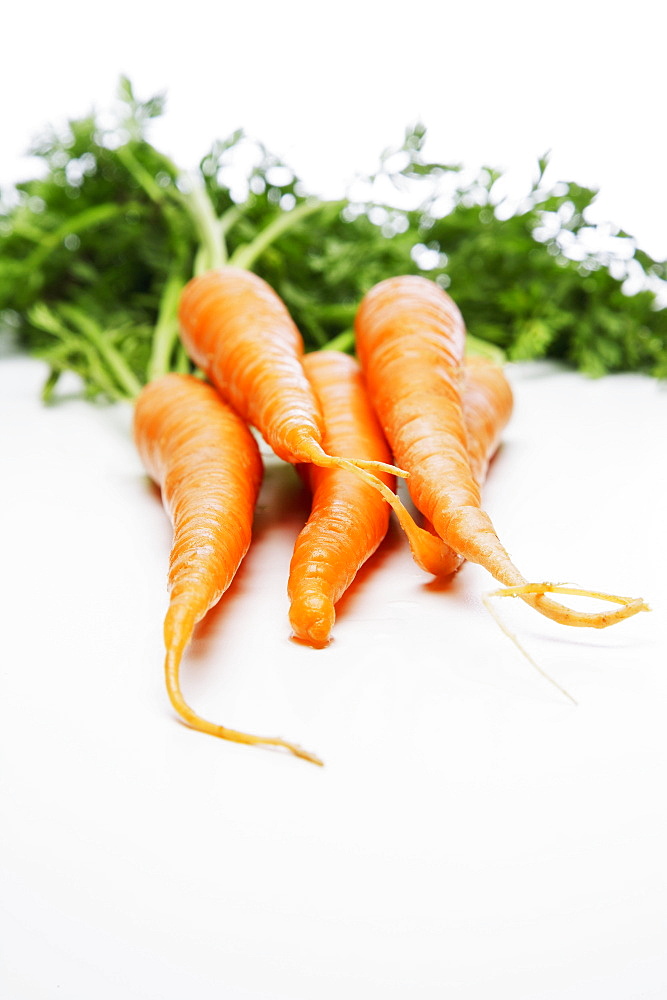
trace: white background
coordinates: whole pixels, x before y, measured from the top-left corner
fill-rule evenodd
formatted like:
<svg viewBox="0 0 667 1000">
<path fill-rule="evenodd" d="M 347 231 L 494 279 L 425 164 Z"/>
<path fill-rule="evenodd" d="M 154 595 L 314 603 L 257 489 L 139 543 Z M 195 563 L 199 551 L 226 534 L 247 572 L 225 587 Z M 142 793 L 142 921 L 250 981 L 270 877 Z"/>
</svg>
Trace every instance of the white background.
<svg viewBox="0 0 667 1000">
<path fill-rule="evenodd" d="M 120 0 L 100 9 L 78 0 L 63 5 L 38 2 L 11 6 L 3 19 L 3 57 L 0 63 L 2 139 L 0 185 L 18 180 L 33 169 L 20 158 L 43 124 L 110 106 L 120 72 L 129 75 L 142 99 L 162 90 L 168 94 L 168 114 L 152 136 L 186 168 L 194 166 L 213 142 L 241 126 L 291 163 L 313 193 L 338 197 L 355 173 L 372 171 L 383 148 L 400 142 L 406 125 L 421 119 L 429 129 L 429 154 L 449 163 L 484 164 L 509 170 L 519 193 L 534 175 L 538 156 L 551 149 L 551 180 L 570 180 L 601 189 L 595 216 L 625 228 L 654 256 L 667 257 L 667 208 L 664 191 L 664 20 L 659 3 L 637 0 L 630 5 L 599 0 L 481 2 L 470 4 L 433 0 L 412 4 L 343 0 L 325 6 L 298 0 L 210 4 L 192 0 L 177 13 L 165 3 Z"/>
<path fill-rule="evenodd" d="M 270 462 L 251 553 L 229 593 L 200 632 L 183 669 L 185 693 L 202 713 L 231 726 L 293 738 L 324 757 L 323 770 L 280 754 L 220 743 L 179 726 L 166 702 L 160 669 L 169 527 L 130 443 L 128 409 L 99 409 L 74 401 L 46 411 L 37 400 L 43 371 L 36 361 L 0 360 L 2 619 L 0 730 L 0 988 L 7 1000 L 181 1000 L 405 1000 L 662 1000 L 667 994 L 665 647 L 665 389 L 645 378 L 627 375 L 593 382 L 546 365 L 512 367 L 517 409 L 485 489 L 486 505 L 523 573 L 647 597 L 654 610 L 604 632 L 565 631 L 513 601 L 497 608 L 534 658 L 577 698 L 575 708 L 529 666 L 482 607 L 490 578 L 467 565 L 450 588 L 433 587 L 416 567 L 396 530 L 341 607 L 332 646 L 315 652 L 289 641 L 285 571 L 306 503 L 289 469 Z M 654 4 L 519 4 L 462 6 L 339 3 L 330 13 L 305 2 L 211 10 L 194 2 L 177 15 L 162 4 L 117 3 L 110 7 L 26 5 L 4 14 L 2 182 L 30 170 L 19 155 L 44 122 L 108 104 L 120 72 L 130 74 L 141 97 L 167 88 L 170 109 L 154 138 L 188 167 L 214 139 L 241 125 L 288 159 L 316 192 L 334 194 L 418 117 L 430 127 L 433 154 L 447 160 L 507 166 L 530 177 L 537 156 L 551 147 L 554 175 L 601 187 L 600 212 L 632 232 L 657 256 L 667 253 L 662 172 L 663 39 Z"/>
<path fill-rule="evenodd" d="M 169 707 L 162 681 L 162 635 L 170 528 L 129 440 L 129 408 L 98 409 L 76 400 L 48 410 L 38 402 L 42 365 L 19 357 L 0 364 L 0 416 L 6 484 L 0 495 L 3 548 L 0 600 L 3 615 L 2 698 L 0 705 L 0 993 L 12 1000 L 175 1000 L 194 995 L 200 1000 L 401 1000 L 415 996 L 436 1000 L 662 1000 L 667 992 L 666 648 L 664 506 L 667 463 L 656 429 L 667 424 L 665 387 L 637 375 L 593 381 L 542 364 L 512 367 L 517 409 L 485 488 L 486 506 L 524 573 L 646 598 L 654 609 L 604 631 L 567 630 L 511 600 L 495 608 L 526 649 L 578 702 L 572 705 L 521 656 L 481 603 L 493 583 L 481 569 L 467 565 L 450 586 L 436 586 L 417 568 L 396 528 L 340 605 L 332 645 L 318 652 L 290 641 L 285 586 L 292 543 L 307 506 L 292 469 L 269 460 L 252 548 L 231 588 L 198 634 L 183 667 L 184 694 L 204 716 L 236 728 L 289 738 L 320 754 L 324 769 L 279 753 L 220 742 L 180 726 Z"/>
</svg>

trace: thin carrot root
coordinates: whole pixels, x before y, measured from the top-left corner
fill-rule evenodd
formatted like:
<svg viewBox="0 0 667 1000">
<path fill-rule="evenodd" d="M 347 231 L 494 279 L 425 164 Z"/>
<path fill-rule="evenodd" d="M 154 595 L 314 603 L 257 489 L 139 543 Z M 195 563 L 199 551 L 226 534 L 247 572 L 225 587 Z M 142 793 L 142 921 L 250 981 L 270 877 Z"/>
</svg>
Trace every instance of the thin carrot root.
<svg viewBox="0 0 667 1000">
<path fill-rule="evenodd" d="M 518 596 L 543 615 L 562 624 L 577 627 L 605 628 L 633 616 L 641 611 L 649 611 L 650 607 L 640 598 L 631 598 L 559 584 L 546 583 L 523 583 L 493 591 L 489 596 Z M 407 537 L 415 561 L 426 571 L 440 577 L 450 575 L 457 571 L 464 558 L 444 542 L 440 536 L 418 526 L 397 495 L 377 477 L 357 467 L 358 474 L 365 475 L 390 505 Z M 619 608 L 612 612 L 587 612 L 577 611 L 543 596 L 547 593 L 556 593 L 575 596 L 584 596 L 618 604 Z"/>
<path fill-rule="evenodd" d="M 501 588 L 489 593 L 488 597 L 520 597 L 541 612 L 565 624 L 582 627 L 604 628 L 635 615 L 642 611 L 651 611 L 650 607 L 640 598 L 632 598 L 579 588 L 568 584 L 545 583 L 528 583 L 516 586 Z M 541 598 L 546 593 L 555 593 L 574 596 L 581 596 L 619 604 L 619 608 L 612 612 L 589 613 L 576 611 L 556 602 Z M 558 609 L 558 618 L 554 609 Z"/>
<path fill-rule="evenodd" d="M 639 612 L 651 610 L 641 598 L 631 598 L 554 583 L 524 583 L 494 590 L 489 596 L 518 596 L 543 615 L 562 624 L 577 627 L 605 628 L 633 616 Z M 418 565 L 427 572 L 440 577 L 451 575 L 459 569 L 464 557 L 446 544 L 440 536 L 418 526 L 397 495 L 381 480 L 370 472 L 347 460 L 337 459 L 337 464 L 350 469 L 363 477 L 377 489 L 392 508 L 407 538 L 414 558 Z M 621 605 L 614 612 L 587 612 L 577 611 L 543 596 L 547 593 L 553 593 L 594 598 Z"/>
<path fill-rule="evenodd" d="M 410 489 L 416 506 L 431 523 L 442 541 L 462 558 L 485 568 L 498 582 L 542 614 L 562 624 L 603 628 L 646 608 L 642 600 L 623 603 L 621 610 L 608 614 L 582 614 L 547 598 L 548 587 L 520 592 L 528 582 L 512 562 L 486 512 L 480 506 L 480 487 L 490 455 L 488 447 L 477 449 L 466 427 L 465 400 L 465 322 L 455 302 L 434 281 L 419 275 L 400 275 L 378 282 L 363 298 L 355 318 L 355 347 L 370 396 L 395 460 L 410 472 Z M 503 380 L 494 380 L 490 394 L 484 391 L 473 405 L 479 419 L 502 422 L 508 419 L 512 404 L 511 390 Z M 486 445 L 494 445 L 494 435 L 491 431 Z"/>
<path fill-rule="evenodd" d="M 374 473 L 383 472 L 404 479 L 409 479 L 409 473 L 406 471 L 397 467 L 397 466 L 379 461 L 355 459 L 348 459 L 349 462 L 360 469 L 369 471 Z"/>
<path fill-rule="evenodd" d="M 319 766 L 323 766 L 323 762 L 318 756 L 294 743 L 279 737 L 265 737 L 230 729 L 202 718 L 187 704 L 181 692 L 178 677 L 182 650 L 169 650 L 165 660 L 165 673 L 167 690 L 171 704 L 180 717 L 193 729 L 226 740 L 239 743 L 287 750 L 295 756 L 308 761 Z"/>
<path fill-rule="evenodd" d="M 302 443 L 302 457 L 298 460 L 311 462 L 315 465 L 326 468 L 340 467 L 363 472 L 378 473 L 383 473 L 405 479 L 410 475 L 404 470 L 394 465 L 375 460 L 345 458 L 335 455 L 331 455 L 323 449 L 321 445 L 312 438 Z"/>
<path fill-rule="evenodd" d="M 355 463 L 351 463 L 346 460 L 340 460 L 342 467 L 353 465 L 351 471 L 355 471 L 378 490 L 394 512 L 408 540 L 414 558 L 418 565 L 427 572 L 440 577 L 452 575 L 460 567 L 462 560 L 440 537 L 420 527 L 414 520 L 397 495 L 381 480 Z"/>
<path fill-rule="evenodd" d="M 578 705 L 573 696 L 548 673 L 544 670 L 528 652 L 519 641 L 517 637 L 507 626 L 496 612 L 489 598 L 495 594 L 484 595 L 483 600 L 485 606 L 500 628 L 539 674 L 575 705 Z"/>
<path fill-rule="evenodd" d="M 313 464 L 325 467 L 336 467 L 345 469 L 355 474 L 377 489 L 393 510 L 408 539 L 413 556 L 418 565 L 427 572 L 437 576 L 449 576 L 459 568 L 463 560 L 438 536 L 418 526 L 397 495 L 371 470 L 375 469 L 402 478 L 408 478 L 408 473 L 391 465 L 380 462 L 350 459 L 329 455 L 320 448 L 310 447 L 309 456 Z"/>
</svg>

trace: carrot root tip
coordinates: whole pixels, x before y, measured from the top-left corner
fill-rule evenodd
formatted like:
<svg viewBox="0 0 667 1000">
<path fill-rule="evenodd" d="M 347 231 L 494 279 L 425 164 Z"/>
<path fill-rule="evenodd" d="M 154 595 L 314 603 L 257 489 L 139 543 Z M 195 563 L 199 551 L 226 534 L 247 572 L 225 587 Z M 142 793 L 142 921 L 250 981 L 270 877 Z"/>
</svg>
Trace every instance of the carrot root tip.
<svg viewBox="0 0 667 1000">
<path fill-rule="evenodd" d="M 181 691 L 179 680 L 179 668 L 185 640 L 182 636 L 178 647 L 172 647 L 167 650 L 165 661 L 165 674 L 167 691 L 171 704 L 183 723 L 193 730 L 232 742 L 276 750 L 285 750 L 297 757 L 308 761 L 319 766 L 323 766 L 323 762 L 317 755 L 279 737 L 264 737 L 229 728 L 206 720 L 193 710 L 185 700 Z"/>
<path fill-rule="evenodd" d="M 578 704 L 574 697 L 548 673 L 544 670 L 522 645 L 516 636 L 502 620 L 491 604 L 490 597 L 495 596 L 495 594 L 483 595 L 483 601 L 485 606 L 498 625 L 505 634 L 513 643 L 519 651 L 537 672 L 571 702 L 575 706 Z"/>
<path fill-rule="evenodd" d="M 349 462 L 358 468 L 374 472 L 384 472 L 402 479 L 407 479 L 410 477 L 408 472 L 392 464 L 372 460 L 350 459 Z"/>
<path fill-rule="evenodd" d="M 488 597 L 510 597 L 533 598 L 537 600 L 546 594 L 553 593 L 591 598 L 618 604 L 619 608 L 612 612 L 588 613 L 579 613 L 562 605 L 550 602 L 551 608 L 562 608 L 562 624 L 579 625 L 597 628 L 604 628 L 633 616 L 639 612 L 652 610 L 642 598 L 631 598 L 573 586 L 569 584 L 544 582 L 541 583 L 531 583 L 498 589 L 490 593 Z"/>
<path fill-rule="evenodd" d="M 652 610 L 641 598 L 631 598 L 578 587 L 571 584 L 547 582 L 529 583 L 516 586 L 501 588 L 491 592 L 489 596 L 521 596 L 529 594 L 541 595 L 547 593 L 555 593 L 594 598 L 627 606 L 642 605 L 637 610 Z"/>
<path fill-rule="evenodd" d="M 297 640 L 315 648 L 324 648 L 329 644 L 335 619 L 335 607 L 328 595 L 318 590 L 308 590 L 296 594 L 292 599 L 289 612 L 289 619 L 293 630 L 294 636 Z"/>
</svg>

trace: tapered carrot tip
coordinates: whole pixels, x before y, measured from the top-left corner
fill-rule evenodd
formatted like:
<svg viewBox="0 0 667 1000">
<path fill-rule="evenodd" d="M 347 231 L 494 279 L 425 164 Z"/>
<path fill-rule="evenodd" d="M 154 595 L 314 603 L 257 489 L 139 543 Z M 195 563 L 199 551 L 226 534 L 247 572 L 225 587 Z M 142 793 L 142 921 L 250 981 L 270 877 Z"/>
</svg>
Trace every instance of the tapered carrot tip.
<svg viewBox="0 0 667 1000">
<path fill-rule="evenodd" d="M 318 766 L 324 766 L 324 761 L 311 752 L 305 750 L 297 745 L 289 744 L 288 747 L 293 754 Z"/>
<path fill-rule="evenodd" d="M 200 717 L 181 701 L 174 706 L 183 720 L 192 729 L 215 736 L 221 739 L 251 746 L 256 746 L 279 751 L 284 750 L 299 758 L 310 762 L 319 766 L 323 766 L 323 761 L 315 754 L 294 743 L 279 737 L 266 737 L 226 728 L 220 725 L 211 723 Z"/>
<path fill-rule="evenodd" d="M 323 648 L 328 644 L 335 619 L 335 609 L 330 599 L 324 594 L 311 593 L 311 594 L 300 595 L 293 600 L 290 606 L 289 617 L 294 634 L 296 638 L 316 648 Z"/>
<path fill-rule="evenodd" d="M 386 502 L 390 505 L 407 537 L 415 561 L 425 571 L 439 577 L 450 576 L 457 571 L 462 562 L 462 557 L 448 546 L 441 538 L 434 533 L 418 526 L 399 498 L 382 480 L 359 464 L 343 459 L 338 459 L 341 468 L 349 468 L 378 490 Z"/>
<path fill-rule="evenodd" d="M 252 746 L 259 746 L 271 749 L 287 751 L 297 757 L 308 761 L 319 766 L 323 766 L 323 762 L 318 756 L 296 744 L 279 737 L 265 737 L 228 728 L 205 719 L 193 710 L 185 700 L 180 688 L 179 677 L 179 670 L 182 654 L 190 634 L 179 637 L 178 643 L 167 650 L 165 661 L 165 673 L 167 692 L 173 708 L 187 725 L 194 730 L 214 736 L 221 739 Z"/>
</svg>

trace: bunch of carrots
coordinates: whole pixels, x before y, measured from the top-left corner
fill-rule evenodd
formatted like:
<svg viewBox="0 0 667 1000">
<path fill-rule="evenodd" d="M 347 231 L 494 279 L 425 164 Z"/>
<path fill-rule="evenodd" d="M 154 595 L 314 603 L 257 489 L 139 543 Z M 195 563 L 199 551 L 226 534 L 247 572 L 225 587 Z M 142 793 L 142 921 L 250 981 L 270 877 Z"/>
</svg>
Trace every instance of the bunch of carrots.
<svg viewBox="0 0 667 1000">
<path fill-rule="evenodd" d="M 485 171 L 483 234 L 459 244 L 470 224 L 462 190 L 463 215 L 438 229 L 435 187 L 417 212 L 401 214 L 402 225 L 387 239 L 365 209 L 360 216 L 348 199 L 331 203 L 301 196 L 296 176 L 276 187 L 268 175 L 278 163 L 264 150 L 255 180 L 266 196 L 239 203 L 219 177 L 243 133 L 215 146 L 196 173 L 187 175 L 145 139 L 146 122 L 161 112 L 162 99 L 138 102 L 128 80 L 121 79 L 121 114 L 115 128 L 89 117 L 37 144 L 48 177 L 23 184 L 15 209 L 0 206 L 4 268 L 0 268 L 0 315 L 50 367 L 42 397 L 49 399 L 62 372 L 74 370 L 91 396 L 134 400 L 134 437 L 146 470 L 159 486 L 173 527 L 168 606 L 164 625 L 166 686 L 173 708 L 192 728 L 235 741 L 285 749 L 316 763 L 320 760 L 289 741 L 230 730 L 201 718 L 184 700 L 179 683 L 180 664 L 197 624 L 228 589 L 251 543 L 254 510 L 263 476 L 258 433 L 279 458 L 294 465 L 312 493 L 312 511 L 295 544 L 287 582 L 293 636 L 318 649 L 328 644 L 334 625 L 336 604 L 385 536 L 392 510 L 407 537 L 414 559 L 427 574 L 448 578 L 468 559 L 485 567 L 502 588 L 493 593 L 516 597 L 563 625 L 604 628 L 647 608 L 643 601 L 528 580 L 515 568 L 482 507 L 480 494 L 489 464 L 512 410 L 512 394 L 495 345 L 511 343 L 514 358 L 536 356 L 573 321 L 584 286 L 550 256 L 558 241 L 540 250 L 533 233 L 542 213 L 564 204 L 582 220 L 591 192 L 569 186 L 566 202 L 540 190 L 546 160 L 541 162 L 530 211 L 510 230 L 502 249 L 518 244 L 511 276 L 538 253 L 527 302 L 557 271 L 561 282 L 553 315 L 507 333 L 523 304 L 498 323 L 489 320 L 501 301 L 467 265 L 491 239 L 493 172 Z M 596 325 L 604 302 L 609 315 L 599 334 L 582 338 L 575 355 L 596 373 L 631 364 L 659 375 L 662 327 L 651 325 L 653 297 L 633 296 L 632 349 L 619 343 L 614 279 L 604 293 L 591 293 Z M 451 239 L 461 264 L 446 273 L 440 266 L 430 273 L 449 280 L 472 325 L 487 330 L 481 341 L 467 333 L 458 306 L 438 283 L 414 272 L 426 232 L 443 251 Z M 406 134 L 401 169 L 377 174 L 393 181 L 437 177 L 456 168 L 425 162 L 420 152 L 425 132 L 419 126 Z M 552 593 L 587 594 L 618 605 L 611 612 L 578 612 L 553 599 Z M 397 479 L 402 477 L 421 520 L 418 524 L 398 497 Z M 465 344 L 486 352 L 486 357 L 465 357 Z M 306 354 L 302 329 L 320 349 Z M 647 275 L 660 266 L 642 252 Z M 277 288 L 299 317 L 299 330 Z M 523 302 L 526 284 L 512 289 Z"/>
<path fill-rule="evenodd" d="M 169 573 L 169 603 L 164 626 L 166 687 L 174 709 L 192 728 L 235 742 L 281 748 L 320 765 L 317 756 L 282 738 L 258 736 L 225 728 L 201 718 L 184 700 L 179 683 L 180 664 L 195 627 L 229 587 L 251 541 L 253 514 L 262 478 L 262 463 L 253 427 L 280 458 L 295 465 L 312 492 L 312 511 L 296 542 L 287 580 L 293 635 L 319 649 L 328 643 L 334 623 L 336 603 L 384 538 L 392 509 L 406 534 L 416 562 L 428 573 L 443 577 L 455 573 L 465 559 L 483 565 L 503 587 L 495 593 L 520 597 L 537 611 L 565 625 L 603 628 L 648 608 L 642 600 L 527 581 L 511 561 L 481 505 L 480 492 L 492 456 L 512 410 L 512 393 L 501 366 L 487 359 L 464 356 L 466 327 L 454 300 L 431 279 L 410 275 L 388 278 L 369 290 L 359 305 L 355 322 L 356 358 L 333 349 L 304 354 L 303 340 L 284 303 L 267 283 L 248 269 L 227 265 L 209 268 L 193 277 L 182 290 L 178 312 L 181 342 L 204 377 L 173 372 L 149 382 L 137 396 L 134 412 L 134 439 L 147 471 L 159 487 L 174 530 Z M 597 613 L 575 611 L 545 595 L 552 592 L 585 594 L 618 604 L 615 610 Z M 424 522 L 419 526 L 396 494 L 396 477 L 402 477 Z"/>
</svg>

